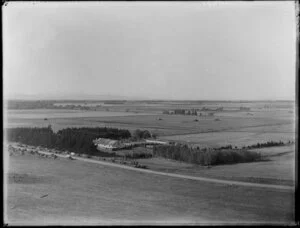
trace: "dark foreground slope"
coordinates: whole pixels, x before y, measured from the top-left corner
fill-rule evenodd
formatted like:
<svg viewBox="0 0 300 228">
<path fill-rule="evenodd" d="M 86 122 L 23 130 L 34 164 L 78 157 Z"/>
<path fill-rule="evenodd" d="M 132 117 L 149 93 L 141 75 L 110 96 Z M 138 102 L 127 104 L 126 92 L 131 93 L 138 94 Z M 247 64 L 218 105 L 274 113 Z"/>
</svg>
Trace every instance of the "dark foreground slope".
<svg viewBox="0 0 300 228">
<path fill-rule="evenodd" d="M 55 160 L 35 157 L 30 155 L 9 156 L 9 163 L 6 209 L 6 221 L 10 224 L 123 224 L 128 224 L 185 223 L 222 223 L 226 222 L 243 223 L 289 223 L 293 221 L 294 213 L 293 207 L 294 203 L 293 191 L 234 186 L 180 179 L 131 171 L 79 161 L 59 158 Z"/>
</svg>

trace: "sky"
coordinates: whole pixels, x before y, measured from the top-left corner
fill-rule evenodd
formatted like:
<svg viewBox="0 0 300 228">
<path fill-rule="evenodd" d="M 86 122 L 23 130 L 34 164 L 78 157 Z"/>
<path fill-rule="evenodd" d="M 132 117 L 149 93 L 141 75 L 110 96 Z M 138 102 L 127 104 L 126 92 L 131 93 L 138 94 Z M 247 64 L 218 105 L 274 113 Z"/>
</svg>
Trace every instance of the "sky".
<svg viewBox="0 0 300 228">
<path fill-rule="evenodd" d="M 138 99 L 232 100 L 287 99 L 295 99 L 296 20 L 294 1 L 274 2 L 63 2 L 10 2 L 2 8 L 3 16 L 3 85 L 5 98 L 33 97 L 40 98 L 94 98 L 101 96 L 115 96 Z"/>
</svg>

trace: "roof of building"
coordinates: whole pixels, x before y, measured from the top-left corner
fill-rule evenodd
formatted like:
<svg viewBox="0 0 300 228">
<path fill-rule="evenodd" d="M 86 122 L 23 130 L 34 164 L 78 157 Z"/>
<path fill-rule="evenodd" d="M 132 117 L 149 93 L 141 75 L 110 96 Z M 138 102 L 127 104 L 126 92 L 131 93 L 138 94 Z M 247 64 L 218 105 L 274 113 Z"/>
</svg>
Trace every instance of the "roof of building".
<svg viewBox="0 0 300 228">
<path fill-rule="evenodd" d="M 93 140 L 93 143 L 97 146 L 105 148 L 122 148 L 128 146 L 141 145 L 149 143 L 160 144 L 166 144 L 169 143 L 164 141 L 158 140 L 153 140 L 145 139 L 147 140 L 137 141 L 125 142 L 117 140 L 115 140 L 104 138 L 100 138 Z"/>
<path fill-rule="evenodd" d="M 108 139 L 104 138 L 97 138 L 99 139 L 95 139 L 93 142 L 95 143 L 93 144 L 100 145 L 98 144 L 102 145 L 116 147 L 121 145 L 121 143 L 117 140 Z"/>
<path fill-rule="evenodd" d="M 166 144 L 169 142 L 158 140 L 153 139 L 153 140 L 146 139 L 146 142 L 149 143 L 161 143 Z"/>
</svg>

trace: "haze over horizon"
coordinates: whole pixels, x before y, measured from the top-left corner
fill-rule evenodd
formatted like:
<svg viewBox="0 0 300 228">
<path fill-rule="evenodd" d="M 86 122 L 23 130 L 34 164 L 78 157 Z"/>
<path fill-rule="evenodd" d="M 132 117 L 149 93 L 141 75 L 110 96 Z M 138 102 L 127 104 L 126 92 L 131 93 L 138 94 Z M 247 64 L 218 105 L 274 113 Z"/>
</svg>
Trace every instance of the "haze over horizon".
<svg viewBox="0 0 300 228">
<path fill-rule="evenodd" d="M 3 99 L 8 100 L 25 100 L 23 101 L 30 100 L 62 100 L 60 101 L 67 100 L 88 100 L 92 101 L 111 100 L 129 100 L 127 101 L 134 100 L 132 101 L 139 100 L 158 100 L 165 101 L 163 100 L 178 101 L 230 101 L 234 101 L 232 102 L 239 101 L 295 101 L 295 98 L 284 98 L 278 99 L 274 98 L 268 99 L 236 99 L 238 98 L 232 99 L 194 99 L 192 98 L 188 99 L 156 98 L 136 96 L 125 96 L 106 94 L 69 94 L 57 95 L 45 94 L 38 96 L 39 95 L 17 94 L 12 95 Z"/>
<path fill-rule="evenodd" d="M 296 22 L 294 2 L 61 2 L 8 2 L 8 6 L 3 6 L 3 73 L 4 97 L 8 98 L 65 99 L 73 98 L 96 99 L 100 97 L 142 99 L 203 100 L 295 100 Z"/>
</svg>

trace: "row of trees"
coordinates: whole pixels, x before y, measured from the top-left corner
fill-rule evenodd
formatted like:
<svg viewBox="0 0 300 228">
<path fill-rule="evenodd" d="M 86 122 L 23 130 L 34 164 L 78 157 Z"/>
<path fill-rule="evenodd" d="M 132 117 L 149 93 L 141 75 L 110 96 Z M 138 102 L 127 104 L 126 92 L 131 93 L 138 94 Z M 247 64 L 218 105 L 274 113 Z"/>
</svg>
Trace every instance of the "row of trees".
<svg viewBox="0 0 300 228">
<path fill-rule="evenodd" d="M 153 155 L 151 149 L 150 151 L 146 150 L 143 148 L 139 151 L 130 151 L 126 153 L 122 152 L 121 156 L 125 158 L 126 159 L 144 159 L 151 158 Z M 118 153 L 117 153 L 117 154 L 121 155 Z"/>
<path fill-rule="evenodd" d="M 235 150 L 231 149 L 223 150 L 206 149 L 192 148 L 185 145 L 178 144 L 176 145 L 161 145 L 153 147 L 153 156 L 157 156 L 175 160 L 191 163 L 202 165 L 213 165 L 230 164 L 244 162 L 251 162 L 261 160 L 261 155 L 258 153 L 245 150 Z"/>
<path fill-rule="evenodd" d="M 245 147 L 242 148 L 246 149 L 244 148 L 250 149 L 257 148 L 270 147 L 277 146 L 281 146 L 292 143 L 291 141 L 288 141 L 286 144 L 280 140 L 279 142 L 271 141 L 269 141 L 265 143 L 259 143 Z"/>
<path fill-rule="evenodd" d="M 290 141 L 290 140 L 285 143 L 281 140 L 277 142 L 275 141 L 269 141 L 265 143 L 259 143 L 247 146 L 243 146 L 242 149 L 249 149 L 262 148 L 267 147 L 282 146 L 293 143 L 293 141 Z M 234 149 L 238 149 L 238 147 L 236 146 L 232 146 L 230 143 L 229 145 L 223 146 L 216 148 L 212 148 L 215 150 Z"/>
<path fill-rule="evenodd" d="M 168 114 L 183 115 L 196 115 L 197 117 L 197 111 L 200 109 L 176 109 L 174 110 L 169 111 L 167 110 L 163 111 L 163 114 Z"/>
<path fill-rule="evenodd" d="M 123 104 L 127 101 L 125 100 L 108 100 L 103 102 L 105 103 L 103 104 Z"/>
<path fill-rule="evenodd" d="M 75 105 L 71 104 L 73 105 L 67 104 L 69 105 L 55 105 L 54 108 L 57 109 L 71 109 L 86 110 L 94 110 L 97 108 L 93 107 L 79 105 Z M 100 105 L 96 107 L 101 107 Z"/>
<path fill-rule="evenodd" d="M 165 110 L 164 109 L 163 114 L 170 114 L 187 115 L 197 115 L 197 111 L 201 111 L 199 110 L 201 109 L 176 109 L 174 110 Z M 224 108 L 222 107 L 218 107 L 214 109 L 205 107 L 204 106 L 201 110 L 202 111 L 213 111 L 220 112 L 224 110 Z M 252 110 L 248 107 L 239 107 L 239 110 L 244 111 L 249 111 Z"/>
<path fill-rule="evenodd" d="M 50 125 L 46 128 L 15 128 L 7 129 L 7 137 L 9 141 L 14 141 L 19 142 L 30 145 L 38 146 L 42 146 L 50 148 L 73 151 L 79 153 L 84 153 L 92 155 L 100 154 L 104 155 L 107 153 L 100 153 L 97 149 L 93 142 L 94 139 L 99 137 L 104 138 L 116 139 L 117 140 L 131 138 L 131 133 L 127 130 L 112 128 L 71 128 L 62 129 L 56 133 L 54 133 Z"/>
<path fill-rule="evenodd" d="M 199 116 L 197 115 L 202 116 L 213 116 L 214 114 L 213 112 L 207 113 L 198 113 L 198 109 L 187 110 L 183 109 L 177 109 L 173 110 L 169 110 L 171 111 L 165 110 L 161 113 L 166 114 L 173 115 L 171 114 L 180 115 L 188 115 Z M 220 111 L 219 108 L 216 110 L 212 110 L 215 111 Z M 208 111 L 207 109 L 206 111 Z"/>
</svg>

